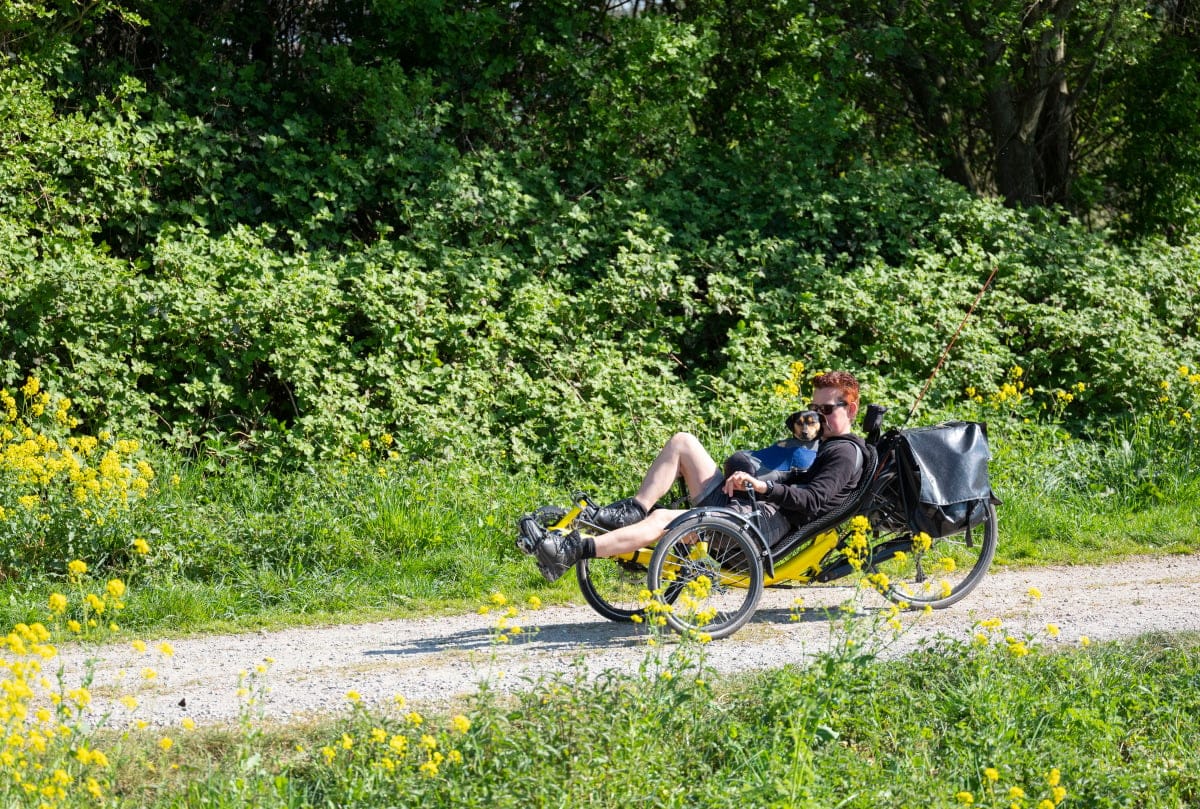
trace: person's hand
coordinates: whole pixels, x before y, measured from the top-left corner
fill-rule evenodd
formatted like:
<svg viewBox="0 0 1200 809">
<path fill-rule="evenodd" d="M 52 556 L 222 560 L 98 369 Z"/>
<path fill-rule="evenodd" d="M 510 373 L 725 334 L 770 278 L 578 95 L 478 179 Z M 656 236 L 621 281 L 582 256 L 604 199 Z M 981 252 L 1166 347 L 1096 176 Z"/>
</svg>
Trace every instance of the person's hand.
<svg viewBox="0 0 1200 809">
<path fill-rule="evenodd" d="M 766 483 L 760 480 L 743 471 L 735 471 L 726 480 L 723 488 L 726 495 L 731 497 L 738 492 L 745 492 L 748 488 L 752 488 L 756 494 L 762 494 L 766 492 Z"/>
</svg>

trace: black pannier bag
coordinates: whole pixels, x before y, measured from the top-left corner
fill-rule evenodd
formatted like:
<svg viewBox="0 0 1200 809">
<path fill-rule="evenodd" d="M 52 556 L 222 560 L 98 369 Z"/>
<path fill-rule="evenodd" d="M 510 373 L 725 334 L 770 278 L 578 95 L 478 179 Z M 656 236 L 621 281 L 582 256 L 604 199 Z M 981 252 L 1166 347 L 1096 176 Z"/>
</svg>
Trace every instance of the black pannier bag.
<svg viewBox="0 0 1200 809">
<path fill-rule="evenodd" d="M 929 427 L 902 430 L 897 448 L 900 477 L 910 531 L 924 532 L 933 537 L 943 537 L 980 524 L 986 519 L 989 505 L 1000 503 L 992 494 L 988 476 L 988 463 L 990 456 L 984 423 L 953 421 Z"/>
</svg>

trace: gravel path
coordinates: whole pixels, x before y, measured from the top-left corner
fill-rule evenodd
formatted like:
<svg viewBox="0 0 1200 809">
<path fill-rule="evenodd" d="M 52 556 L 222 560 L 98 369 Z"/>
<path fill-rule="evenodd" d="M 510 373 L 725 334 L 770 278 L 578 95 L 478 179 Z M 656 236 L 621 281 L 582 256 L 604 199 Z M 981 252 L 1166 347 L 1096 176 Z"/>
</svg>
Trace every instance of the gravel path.
<svg viewBox="0 0 1200 809">
<path fill-rule="evenodd" d="M 258 709 L 270 719 L 300 718 L 345 709 L 347 692 L 357 691 L 365 702 L 388 701 L 399 694 L 411 703 L 433 707 L 475 691 L 485 680 L 492 688 L 521 688 L 529 678 L 578 664 L 593 672 L 635 670 L 648 654 L 643 627 L 606 622 L 586 606 L 524 609 L 514 621 L 526 628 L 519 643 L 498 646 L 492 640 L 497 614 L 477 614 L 173 640 L 174 656 L 164 657 L 153 642 L 143 654 L 126 644 L 95 649 L 61 648 L 67 686 L 79 683 L 89 660 L 94 678 L 90 689 L 99 715 L 111 711 L 108 725 L 121 727 L 140 720 L 155 726 L 176 724 L 186 716 L 201 724 L 235 721 L 240 711 L 239 675 L 268 663 Z M 1058 643 L 1077 643 L 1081 635 L 1099 641 L 1159 631 L 1200 631 L 1200 554 L 1128 561 L 1108 566 L 1051 567 L 992 571 L 975 592 L 954 607 L 924 615 L 905 615 L 908 628 L 889 650 L 898 654 L 939 633 L 966 640 L 975 621 L 998 616 L 1011 634 L 1042 632 L 1048 622 L 1059 625 Z M 707 661 L 718 670 L 729 672 L 801 662 L 829 645 L 831 624 L 817 604 L 840 604 L 852 595 L 847 587 L 808 587 L 794 590 L 768 590 L 752 621 L 734 636 L 707 645 Z M 886 603 L 866 593 L 863 610 L 884 610 Z M 797 595 L 808 607 L 794 621 L 790 607 Z M 117 701 L 124 695 L 134 695 L 139 705 L 132 712 Z M 1040 599 L 1029 598 L 1030 587 L 1043 593 Z"/>
</svg>

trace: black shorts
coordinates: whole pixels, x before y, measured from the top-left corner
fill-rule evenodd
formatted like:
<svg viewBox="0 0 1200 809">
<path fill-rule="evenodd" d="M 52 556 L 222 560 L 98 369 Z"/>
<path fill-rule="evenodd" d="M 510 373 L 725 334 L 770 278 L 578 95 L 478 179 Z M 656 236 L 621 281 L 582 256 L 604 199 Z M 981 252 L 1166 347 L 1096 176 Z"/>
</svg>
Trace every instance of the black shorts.
<svg viewBox="0 0 1200 809">
<path fill-rule="evenodd" d="M 791 523 L 782 513 L 776 505 L 758 500 L 754 504 L 760 514 L 759 521 L 760 529 L 769 545 L 773 546 L 792 530 Z M 709 484 L 701 495 L 693 505 L 695 507 L 725 507 L 749 516 L 753 509 L 748 498 L 731 498 L 723 492 L 724 476 L 719 474 L 715 482 Z"/>
</svg>

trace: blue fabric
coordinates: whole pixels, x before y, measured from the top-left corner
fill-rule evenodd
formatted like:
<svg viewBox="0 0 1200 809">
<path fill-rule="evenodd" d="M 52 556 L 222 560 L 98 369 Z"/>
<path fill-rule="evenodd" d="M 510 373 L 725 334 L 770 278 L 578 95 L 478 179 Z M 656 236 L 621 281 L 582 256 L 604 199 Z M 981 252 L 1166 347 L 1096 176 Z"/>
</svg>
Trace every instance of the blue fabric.
<svg viewBox="0 0 1200 809">
<path fill-rule="evenodd" d="M 814 446 L 796 446 L 794 441 L 784 441 L 759 450 L 751 451 L 751 455 L 759 460 L 763 470 L 788 471 L 792 469 L 807 470 L 812 464 L 816 457 L 816 442 L 809 442 Z"/>
</svg>

